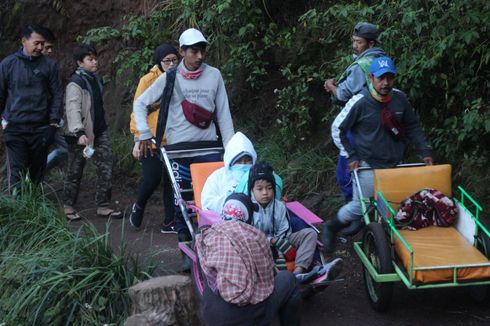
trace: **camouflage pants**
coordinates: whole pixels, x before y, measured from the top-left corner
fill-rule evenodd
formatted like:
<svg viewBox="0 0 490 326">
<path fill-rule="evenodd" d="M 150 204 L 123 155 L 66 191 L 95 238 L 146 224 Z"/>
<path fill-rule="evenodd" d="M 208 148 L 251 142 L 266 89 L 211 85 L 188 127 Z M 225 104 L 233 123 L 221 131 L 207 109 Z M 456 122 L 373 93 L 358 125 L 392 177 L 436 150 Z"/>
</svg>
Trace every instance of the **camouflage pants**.
<svg viewBox="0 0 490 326">
<path fill-rule="evenodd" d="M 96 182 L 96 193 L 95 200 L 98 207 L 108 206 L 111 198 L 112 184 L 112 171 L 113 159 L 111 143 L 108 133 L 108 131 L 104 131 L 101 135 L 95 138 L 94 145 L 95 152 L 90 159 L 95 164 L 97 177 Z M 81 179 L 83 175 L 83 170 L 87 159 L 83 155 L 83 151 L 84 147 L 76 144 L 69 144 L 69 153 L 67 169 L 64 184 L 64 205 L 72 206 L 76 203 L 79 191 Z"/>
</svg>

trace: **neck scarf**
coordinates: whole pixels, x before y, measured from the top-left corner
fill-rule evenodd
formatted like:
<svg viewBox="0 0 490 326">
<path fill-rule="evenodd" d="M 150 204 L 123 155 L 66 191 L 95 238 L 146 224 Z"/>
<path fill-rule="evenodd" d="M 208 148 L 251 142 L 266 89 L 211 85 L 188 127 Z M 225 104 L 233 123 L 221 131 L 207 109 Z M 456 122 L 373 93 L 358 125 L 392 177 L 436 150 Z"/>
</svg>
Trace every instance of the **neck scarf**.
<svg viewBox="0 0 490 326">
<path fill-rule="evenodd" d="M 93 80 L 95 77 L 95 75 L 91 72 L 90 72 L 83 68 L 79 67 L 76 69 L 76 73 L 80 75 L 89 79 L 89 80 Z"/>
<path fill-rule="evenodd" d="M 390 102 L 392 98 L 391 94 L 392 94 L 391 90 L 390 93 L 387 95 L 383 95 L 377 92 L 372 83 L 368 80 L 367 82 L 368 88 L 372 97 L 377 101 L 381 103 L 386 104 Z"/>
<path fill-rule="evenodd" d="M 185 67 L 185 65 L 183 61 L 181 68 L 180 70 L 179 68 L 179 72 L 183 77 L 185 79 L 190 79 L 194 80 L 199 78 L 203 72 L 204 68 L 204 64 L 201 65 L 197 70 L 193 71 L 188 71 Z"/>
</svg>

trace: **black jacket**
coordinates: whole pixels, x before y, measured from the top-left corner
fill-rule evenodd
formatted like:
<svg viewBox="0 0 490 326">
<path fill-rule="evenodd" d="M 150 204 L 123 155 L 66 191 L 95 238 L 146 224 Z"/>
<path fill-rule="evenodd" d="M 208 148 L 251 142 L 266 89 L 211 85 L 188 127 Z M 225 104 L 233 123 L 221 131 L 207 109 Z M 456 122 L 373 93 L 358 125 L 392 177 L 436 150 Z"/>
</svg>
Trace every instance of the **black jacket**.
<svg viewBox="0 0 490 326">
<path fill-rule="evenodd" d="M 63 92 L 61 82 L 58 66 L 54 60 L 44 56 L 34 57 L 28 57 L 23 54 L 22 50 L 6 57 L 0 64 L 0 109 L 3 119 L 10 123 L 18 125 L 35 125 L 39 126 L 46 125 L 51 122 L 59 123 L 61 116 L 62 96 Z"/>
</svg>

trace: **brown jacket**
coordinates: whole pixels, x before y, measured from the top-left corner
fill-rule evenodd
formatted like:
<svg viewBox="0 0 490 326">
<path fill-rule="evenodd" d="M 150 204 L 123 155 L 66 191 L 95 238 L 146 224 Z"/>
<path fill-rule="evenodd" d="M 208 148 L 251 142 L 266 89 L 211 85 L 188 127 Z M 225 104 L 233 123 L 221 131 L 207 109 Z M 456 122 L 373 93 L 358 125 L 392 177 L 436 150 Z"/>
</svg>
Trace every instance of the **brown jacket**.
<svg viewBox="0 0 490 326">
<path fill-rule="evenodd" d="M 65 97 L 65 112 L 66 116 L 65 133 L 66 135 L 78 137 L 83 133 L 88 137 L 90 146 L 93 146 L 94 138 L 92 112 L 92 99 L 89 91 L 81 86 L 80 85 L 75 78 L 79 76 L 74 76 L 66 88 Z"/>
</svg>

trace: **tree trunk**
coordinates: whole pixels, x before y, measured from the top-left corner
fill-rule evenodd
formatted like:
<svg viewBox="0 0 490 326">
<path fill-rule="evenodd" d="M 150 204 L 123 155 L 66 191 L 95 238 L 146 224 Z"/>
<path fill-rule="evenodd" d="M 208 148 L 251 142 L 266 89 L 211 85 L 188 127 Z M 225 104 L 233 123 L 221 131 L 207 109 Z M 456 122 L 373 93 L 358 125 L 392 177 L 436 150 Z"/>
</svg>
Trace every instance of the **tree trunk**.
<svg viewBox="0 0 490 326">
<path fill-rule="evenodd" d="M 173 275 L 154 278 L 137 284 L 129 289 L 129 294 L 131 301 L 131 312 L 132 316 L 126 320 L 125 326 L 133 326 L 131 325 L 146 326 L 181 325 L 199 325 L 199 305 L 196 299 L 191 279 L 187 276 Z"/>
</svg>

